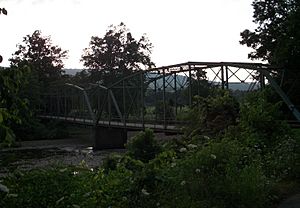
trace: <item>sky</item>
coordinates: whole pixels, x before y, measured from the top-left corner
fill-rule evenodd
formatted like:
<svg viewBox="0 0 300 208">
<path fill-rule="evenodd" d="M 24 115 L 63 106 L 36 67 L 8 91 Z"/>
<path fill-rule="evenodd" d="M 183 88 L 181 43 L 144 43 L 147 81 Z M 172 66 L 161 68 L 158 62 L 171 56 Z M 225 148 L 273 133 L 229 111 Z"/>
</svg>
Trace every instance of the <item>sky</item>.
<svg viewBox="0 0 300 208">
<path fill-rule="evenodd" d="M 152 60 L 158 67 L 190 61 L 219 61 L 242 62 L 251 62 L 246 55 L 252 50 L 239 44 L 241 32 L 245 29 L 252 29 L 256 27 L 252 21 L 253 11 L 251 4 L 253 0 L 0 0 L 0 8 L 5 7 L 8 12 L 8 16 L 0 15 L 0 53 L 4 59 L 0 66 L 8 66 L 10 57 L 17 49 L 16 45 L 22 42 L 24 36 L 31 34 L 36 30 L 41 30 L 43 36 L 51 36 L 52 43 L 68 51 L 68 59 L 64 61 L 66 68 L 84 68 L 80 60 L 84 48 L 88 47 L 91 36 L 103 37 L 109 25 L 117 25 L 123 21 L 131 32 L 134 38 L 139 39 L 144 33 L 153 45 Z"/>
</svg>

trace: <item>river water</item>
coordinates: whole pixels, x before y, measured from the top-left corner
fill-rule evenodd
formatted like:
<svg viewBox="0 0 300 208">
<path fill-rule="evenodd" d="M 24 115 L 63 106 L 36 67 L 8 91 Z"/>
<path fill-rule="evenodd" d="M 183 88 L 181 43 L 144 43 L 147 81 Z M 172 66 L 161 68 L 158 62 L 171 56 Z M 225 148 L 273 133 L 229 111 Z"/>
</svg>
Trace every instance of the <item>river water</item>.
<svg viewBox="0 0 300 208">
<path fill-rule="evenodd" d="M 47 140 L 29 141 L 19 142 L 20 147 L 14 148 L 9 148 L 0 150 L 0 177 L 6 175 L 6 174 L 15 170 L 29 170 L 37 168 L 50 167 L 56 165 L 78 165 L 84 163 L 89 167 L 94 168 L 101 166 L 103 159 L 112 153 L 118 153 L 123 154 L 125 151 L 125 149 L 120 149 L 104 150 L 94 151 L 92 145 L 93 147 L 93 142 L 88 139 L 84 139 L 80 138 L 76 139 L 71 139 Z"/>
<path fill-rule="evenodd" d="M 0 149 L 0 177 L 7 175 L 7 173 L 17 170 L 22 170 L 26 171 L 37 168 L 51 167 L 57 165 L 78 165 L 83 163 L 92 169 L 101 166 L 104 158 L 113 153 L 123 154 L 127 151 L 124 149 L 93 150 L 94 141 L 92 140 L 90 135 L 91 131 L 86 128 L 77 128 L 72 130 L 70 136 L 65 139 L 46 140 L 24 141 L 19 143 L 19 147 L 13 148 Z M 162 133 L 156 133 L 155 135 L 156 139 L 161 140 L 172 139 L 179 136 L 167 136 Z M 139 132 L 128 132 L 128 138 L 130 139 Z"/>
</svg>

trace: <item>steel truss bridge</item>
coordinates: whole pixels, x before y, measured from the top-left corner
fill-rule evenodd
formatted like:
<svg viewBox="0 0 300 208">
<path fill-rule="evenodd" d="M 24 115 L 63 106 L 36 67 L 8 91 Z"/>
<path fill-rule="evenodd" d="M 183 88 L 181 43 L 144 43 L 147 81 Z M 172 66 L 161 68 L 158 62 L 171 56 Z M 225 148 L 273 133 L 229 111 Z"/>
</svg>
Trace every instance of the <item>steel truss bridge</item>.
<svg viewBox="0 0 300 208">
<path fill-rule="evenodd" d="M 300 113 L 280 87 L 280 84 L 276 82 L 281 76 L 280 70 L 265 64 L 255 63 L 223 62 L 189 62 L 133 72 L 129 75 L 118 79 L 109 86 L 104 86 L 99 83 L 91 83 L 83 87 L 68 83 L 55 86 L 51 92 L 43 95 L 44 104 L 40 109 L 40 116 L 44 118 L 62 120 L 74 123 L 111 128 L 131 129 L 140 130 L 138 129 L 150 128 L 156 131 L 171 132 L 178 132 L 180 129 L 180 122 L 178 119 L 187 109 L 193 105 L 193 97 L 197 95 L 205 95 L 207 88 L 238 89 L 245 91 L 251 91 L 260 89 L 267 85 L 271 85 L 274 90 L 278 93 L 298 121 L 300 121 Z"/>
</svg>

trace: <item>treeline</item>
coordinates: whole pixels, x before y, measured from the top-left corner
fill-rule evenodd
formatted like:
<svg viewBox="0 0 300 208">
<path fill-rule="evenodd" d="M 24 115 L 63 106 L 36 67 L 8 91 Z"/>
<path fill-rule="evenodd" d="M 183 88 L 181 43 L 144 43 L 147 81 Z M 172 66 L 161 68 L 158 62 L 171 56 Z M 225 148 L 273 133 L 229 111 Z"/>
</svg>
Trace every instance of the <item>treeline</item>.
<svg viewBox="0 0 300 208">
<path fill-rule="evenodd" d="M 10 68 L 2 68 L 0 71 L 1 89 L 0 106 L 0 129 L 1 127 L 0 142 L 10 145 L 16 136 L 29 137 L 55 137 L 57 132 L 46 128 L 35 116 L 39 107 L 44 104 L 40 94 L 46 94 L 51 92 L 51 87 L 69 82 L 84 86 L 88 83 L 100 82 L 107 87 L 119 79 L 135 71 L 144 69 L 155 66 L 150 57 L 152 45 L 144 35 L 137 41 L 123 22 L 117 26 L 110 25 L 105 35 L 101 38 L 96 36 L 91 38 L 89 46 L 85 48 L 81 60 L 87 69 L 80 72 L 73 77 L 66 75 L 63 70 L 64 66 L 63 62 L 68 56 L 68 51 L 62 49 L 58 46 L 52 43 L 50 36 L 43 36 L 41 31 L 37 30 L 23 38 L 23 42 L 17 45 L 18 49 L 9 60 L 10 64 Z"/>
</svg>

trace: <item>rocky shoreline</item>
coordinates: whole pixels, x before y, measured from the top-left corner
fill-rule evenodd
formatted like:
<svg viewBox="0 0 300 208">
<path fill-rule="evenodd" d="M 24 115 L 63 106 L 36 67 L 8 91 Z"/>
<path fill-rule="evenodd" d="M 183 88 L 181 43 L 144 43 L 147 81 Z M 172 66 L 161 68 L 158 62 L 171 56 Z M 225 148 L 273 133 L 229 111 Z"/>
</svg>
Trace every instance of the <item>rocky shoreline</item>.
<svg viewBox="0 0 300 208">
<path fill-rule="evenodd" d="M 103 159 L 107 157 L 110 153 L 118 153 L 122 154 L 127 150 L 123 149 L 119 149 L 105 150 L 95 151 L 93 150 L 91 141 L 84 140 L 80 139 L 62 139 L 60 140 L 49 140 L 29 141 L 21 142 L 19 147 L 13 148 L 9 148 L 0 150 L 0 177 L 6 176 L 9 173 L 16 170 L 27 171 L 38 168 L 44 168 L 53 166 L 78 165 L 83 164 L 89 167 L 94 168 L 101 166 Z"/>
</svg>

